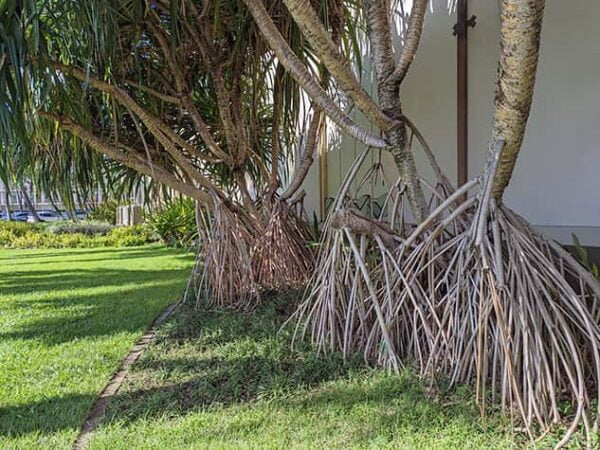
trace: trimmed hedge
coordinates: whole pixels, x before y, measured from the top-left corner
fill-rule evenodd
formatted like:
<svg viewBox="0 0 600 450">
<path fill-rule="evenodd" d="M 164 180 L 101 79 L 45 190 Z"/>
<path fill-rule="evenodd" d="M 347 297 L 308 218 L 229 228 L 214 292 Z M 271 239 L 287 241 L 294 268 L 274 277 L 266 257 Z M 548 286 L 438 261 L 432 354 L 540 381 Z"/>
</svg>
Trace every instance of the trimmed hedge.
<svg viewBox="0 0 600 450">
<path fill-rule="evenodd" d="M 116 247 L 124 247 L 141 245 L 156 241 L 156 237 L 148 227 L 141 225 L 122 227 L 114 227 L 108 228 L 83 223 L 79 224 L 73 223 L 71 225 L 57 224 L 57 228 L 53 231 L 53 225 L 33 224 L 18 222 L 0 222 L 0 247 L 20 249 L 27 248 L 65 248 Z M 94 228 L 97 232 L 93 232 Z"/>
<path fill-rule="evenodd" d="M 46 226 L 46 230 L 54 234 L 71 234 L 78 233 L 90 236 L 99 235 L 108 235 L 116 226 L 100 221 L 83 221 L 79 222 L 69 221 L 58 221 L 50 223 Z"/>
</svg>

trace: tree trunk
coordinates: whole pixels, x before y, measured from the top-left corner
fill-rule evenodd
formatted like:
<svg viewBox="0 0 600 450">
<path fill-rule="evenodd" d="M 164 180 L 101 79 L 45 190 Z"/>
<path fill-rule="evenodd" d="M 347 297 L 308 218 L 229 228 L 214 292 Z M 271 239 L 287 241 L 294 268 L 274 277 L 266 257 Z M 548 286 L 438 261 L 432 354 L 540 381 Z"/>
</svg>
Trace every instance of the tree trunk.
<svg viewBox="0 0 600 450">
<path fill-rule="evenodd" d="M 5 206 L 6 216 L 6 220 L 9 221 L 11 220 L 10 203 L 10 191 L 8 185 L 6 185 L 5 188 Z"/>
<path fill-rule="evenodd" d="M 387 130 L 391 125 L 388 117 L 383 114 L 378 106 L 362 87 L 350 67 L 350 61 L 340 54 L 338 47 L 319 19 L 309 0 L 284 0 L 285 4 L 304 35 L 310 43 L 316 53 L 330 72 L 338 84 L 346 93 L 358 109 L 362 111 L 369 120 L 382 130 Z"/>
<path fill-rule="evenodd" d="M 500 0 L 501 32 L 501 51 L 498 67 L 498 76 L 495 97 L 495 108 L 491 148 L 500 140 L 505 140 L 505 146 L 499 165 L 493 188 L 493 195 L 497 201 L 501 201 L 504 192 L 510 181 L 523 139 L 532 102 L 539 52 L 540 38 L 545 0 Z"/>
<path fill-rule="evenodd" d="M 371 132 L 360 127 L 331 99 L 294 53 L 277 28 L 263 4 L 261 0 L 243 0 L 253 17 L 262 35 L 281 63 L 289 73 L 331 120 L 350 135 L 368 146 L 379 148 L 386 147 L 388 143 Z"/>
<path fill-rule="evenodd" d="M 415 0 L 412 7 L 404 44 L 395 69 L 392 76 L 395 83 L 401 84 L 415 56 L 422 34 L 425 16 L 429 0 Z"/>
<path fill-rule="evenodd" d="M 394 122 L 394 126 L 386 134 L 389 145 L 387 149 L 392 155 L 402 181 L 406 186 L 407 197 L 415 220 L 419 223 L 423 222 L 428 215 L 428 206 L 421 185 L 413 155 L 407 137 L 406 125 L 403 120 L 402 108 L 399 91 L 399 81 L 393 79 L 395 67 L 389 18 L 390 14 L 389 6 L 385 0 L 367 0 L 365 4 L 365 12 L 367 20 L 367 33 L 370 44 L 377 80 L 379 104 L 384 114 Z"/>
<path fill-rule="evenodd" d="M 378 91 L 380 104 L 384 112 L 397 123 L 386 135 L 390 144 L 388 149 L 392 155 L 399 172 L 401 180 L 406 186 L 406 191 L 411 210 L 417 223 L 423 222 L 427 217 L 429 213 L 427 203 L 422 188 L 413 154 L 408 142 L 407 135 L 406 126 L 402 119 L 402 110 L 398 88 L 383 83 L 379 83 Z"/>
<path fill-rule="evenodd" d="M 27 207 L 31 212 L 33 219 L 34 222 L 40 222 L 40 220 L 39 215 L 38 215 L 34 205 L 26 190 L 26 187 L 23 183 L 21 186 L 21 190 L 23 198 Z"/>
</svg>

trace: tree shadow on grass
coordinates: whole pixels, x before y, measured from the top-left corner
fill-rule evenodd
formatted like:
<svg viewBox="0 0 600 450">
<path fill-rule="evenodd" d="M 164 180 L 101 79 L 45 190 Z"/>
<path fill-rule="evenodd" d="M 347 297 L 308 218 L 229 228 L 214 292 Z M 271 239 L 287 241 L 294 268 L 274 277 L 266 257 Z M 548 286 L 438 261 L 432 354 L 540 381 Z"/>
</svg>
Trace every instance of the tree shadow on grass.
<svg viewBox="0 0 600 450">
<path fill-rule="evenodd" d="M 36 354 L 27 351 L 42 353 L 51 346 L 89 338 L 109 338 L 125 333 L 138 333 L 144 330 L 168 303 L 180 299 L 190 268 L 161 268 L 161 263 L 144 264 L 149 270 L 132 269 L 136 264 L 118 262 L 102 267 L 84 266 L 91 260 L 85 259 L 90 253 L 104 255 L 113 262 L 115 249 L 97 251 L 93 250 L 72 253 L 82 256 L 82 266 L 54 265 L 56 261 L 36 255 L 42 261 L 49 265 L 40 271 L 14 270 L 3 273 L 0 279 L 0 292 L 4 301 L 0 302 L 0 314 L 3 319 L 0 340 L 10 352 L 12 340 L 21 340 L 14 347 L 14 354 L 9 354 L 8 366 L 27 374 L 29 357 L 37 365 Z M 75 394 L 76 387 L 63 395 L 54 395 L 54 391 L 43 398 L 10 406 L 11 398 L 0 398 L 0 436 L 16 436 L 36 432 L 41 433 L 78 428 L 97 395 Z M 120 250 L 116 251 L 123 259 L 128 258 L 165 256 L 173 259 L 173 253 L 151 248 Z M 60 375 L 60 361 L 56 360 L 57 368 L 41 366 L 35 369 Z M 23 379 L 18 385 L 27 388 L 27 380 Z M 11 378 L 20 375 L 4 372 Z M 64 256 L 66 252 L 56 252 L 56 256 Z M 80 376 L 90 376 L 83 371 Z M 93 358 L 103 355 L 88 355 Z"/>
<path fill-rule="evenodd" d="M 185 284 L 186 270 L 87 270 L 81 269 L 67 274 L 46 271 L 39 277 L 26 276 L 27 272 L 18 272 L 7 275 L 2 284 L 3 294 L 9 295 L 33 293 L 30 299 L 27 295 L 10 303 L 7 307 L 11 309 L 35 310 L 38 316 L 15 326 L 10 331 L 0 332 L 0 339 L 34 339 L 43 341 L 47 345 L 61 344 L 72 340 L 116 334 L 126 331 L 142 331 L 167 302 L 178 300 Z M 80 291 L 71 292 L 71 288 L 89 288 L 90 292 Z M 39 298 L 35 293 L 48 293 L 46 298 Z"/>
<path fill-rule="evenodd" d="M 15 271 L 3 274 L 0 283 L 2 294 L 8 296 L 32 293 L 59 293 L 64 290 L 78 289 L 111 288 L 133 284 L 141 284 L 153 282 L 161 283 L 175 279 L 182 279 L 182 275 L 185 269 L 137 270 L 120 268 L 115 270 L 104 267 L 100 267 L 92 269 L 82 269 L 82 268 L 63 270 Z"/>
<path fill-rule="evenodd" d="M 339 357 L 322 357 L 307 347 L 294 352 L 289 349 L 289 335 L 277 333 L 285 315 L 273 308 L 248 314 L 230 312 L 196 311 L 185 305 L 160 331 L 157 338 L 132 368 L 119 392 L 111 398 L 104 423 L 117 422 L 127 424 L 159 417 L 182 417 L 190 413 L 231 407 L 238 404 L 252 407 L 265 400 L 280 413 L 313 416 L 332 409 L 341 422 L 351 415 L 354 408 L 369 407 L 376 412 L 360 418 L 361 428 L 393 433 L 397 426 L 428 428 L 439 427 L 440 421 L 455 424 L 474 422 L 475 415 L 462 404 L 451 406 L 431 401 L 420 383 L 408 375 L 388 376 L 368 370 L 355 360 L 344 365 Z M 0 408 L 0 435 L 15 436 L 36 432 L 50 432 L 75 428 L 81 425 L 82 418 L 95 399 L 89 396 L 67 395 L 12 407 Z M 216 429 L 203 430 L 203 434 L 217 439 L 230 427 L 234 435 L 236 424 L 233 420 Z"/>
<path fill-rule="evenodd" d="M 371 413 L 360 420 L 366 429 L 379 431 L 407 427 L 439 429 L 440 425 L 473 427 L 473 432 L 484 432 L 477 424 L 477 410 L 468 399 L 442 395 L 436 400 L 430 399 L 423 385 L 409 372 L 393 376 L 369 369 L 356 359 L 344 364 L 339 356 L 323 357 L 307 346 L 295 352 L 290 350 L 288 335 L 276 334 L 285 316 L 272 311 L 247 315 L 224 312 L 198 312 L 194 314 L 183 310 L 166 326 L 158 340 L 132 369 L 121 392 L 111 401 L 105 422 L 130 423 L 155 417 L 181 417 L 194 412 L 218 410 L 236 405 L 256 406 L 265 401 L 280 413 L 311 417 L 333 410 L 341 422 L 352 415 L 353 408 L 371 408 Z M 203 430 L 203 435 L 222 436 L 223 430 Z M 236 414 L 237 409 L 231 409 L 231 414 Z"/>
</svg>

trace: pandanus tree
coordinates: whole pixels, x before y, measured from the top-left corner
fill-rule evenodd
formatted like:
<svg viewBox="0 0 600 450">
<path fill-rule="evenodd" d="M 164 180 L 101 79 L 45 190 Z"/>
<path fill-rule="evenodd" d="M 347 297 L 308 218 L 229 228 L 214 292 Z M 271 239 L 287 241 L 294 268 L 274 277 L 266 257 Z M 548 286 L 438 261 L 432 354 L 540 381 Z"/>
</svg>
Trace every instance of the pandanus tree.
<svg viewBox="0 0 600 450">
<path fill-rule="evenodd" d="M 402 112 L 399 88 L 417 51 L 428 1 L 414 1 L 401 50 L 394 50 L 390 19 L 394 2 L 383 0 L 363 0 L 354 12 L 364 21 L 377 83 L 378 103 L 366 94 L 307 0 L 284 0 L 287 8 L 331 76 L 353 104 L 381 133 L 381 137 L 360 128 L 326 96 L 290 49 L 261 0 L 244 0 L 265 38 L 285 68 L 335 124 L 366 145 L 391 152 L 398 170 L 398 182 L 391 188 L 380 217 L 367 217 L 348 207 L 347 194 L 368 149 L 355 161 L 342 185 L 325 228 L 323 242 L 309 296 L 296 313 L 296 336 L 308 334 L 322 351 L 361 352 L 366 359 L 394 369 L 410 362 L 425 376 L 443 374 L 453 382 L 475 382 L 477 398 L 483 412 L 491 401 L 514 411 L 532 439 L 537 429 L 544 431 L 565 418 L 563 401 L 575 407 L 566 433 L 557 446 L 563 446 L 580 425 L 590 440 L 598 432 L 599 416 L 593 405 L 598 403 L 600 372 L 600 285 L 558 244 L 540 234 L 502 201 L 520 151 L 533 96 L 545 0 L 500 0 L 499 5 L 501 21 L 500 49 L 493 128 L 484 174 L 455 190 L 442 173 L 424 139 Z M 426 151 L 439 181 L 431 202 L 425 199 L 407 135 L 407 125 Z M 402 205 L 407 202 L 416 223 L 407 227 Z"/>
<path fill-rule="evenodd" d="M 322 120 L 318 104 L 305 101 L 300 90 L 259 35 L 251 17 L 241 1 L 152 0 L 28 1 L 2 1 L 0 40 L 0 131 L 6 148 L 19 149 L 38 161 L 52 153 L 77 149 L 94 151 L 130 170 L 196 200 L 205 213 L 198 216 L 203 227 L 203 258 L 206 264 L 200 281 L 216 295 L 211 296 L 216 303 L 242 304 L 260 289 L 302 284 L 310 271 L 311 257 L 304 244 L 304 229 L 289 207 L 300 199 L 299 190 L 311 164 Z M 285 8 L 276 0 L 266 5 L 277 22 L 278 34 L 300 55 L 298 60 L 323 91 L 327 90 L 327 73 L 317 61 Z M 320 20 L 332 34 L 340 36 L 345 25 L 340 1 L 318 2 Z"/>
<path fill-rule="evenodd" d="M 312 159 L 323 115 L 367 147 L 347 174 L 326 223 L 317 265 L 308 296 L 296 312 L 297 336 L 308 334 L 320 350 L 363 354 L 366 360 L 394 369 L 409 363 L 428 378 L 441 373 L 453 383 L 474 382 L 482 412 L 491 401 L 515 412 L 530 436 L 565 418 L 564 401 L 576 407 L 562 445 L 581 424 L 590 437 L 598 429 L 598 416 L 589 422 L 600 378 L 600 286 L 559 246 L 539 233 L 502 201 L 519 153 L 533 96 L 544 5 L 544 0 L 500 0 L 501 44 L 493 126 L 488 161 L 481 177 L 455 188 L 443 174 L 425 140 L 403 112 L 400 88 L 416 54 L 429 2 L 414 0 L 398 49 L 391 20 L 397 1 L 379 0 L 313 2 L 306 0 L 175 1 L 3 1 L 0 67 L 0 131 L 6 144 L 51 148 L 51 143 L 75 141 L 198 201 L 205 209 L 198 222 L 206 221 L 201 282 L 213 288 L 217 304 L 242 304 L 261 287 L 300 284 L 310 267 L 299 223 L 288 213 Z M 348 191 L 373 147 L 391 153 L 398 175 L 379 214 L 364 215 L 349 206 Z M 367 42 L 375 74 L 377 100 L 366 92 L 354 72 L 346 43 L 350 32 Z M 312 106 L 297 168 L 285 188 L 287 161 L 297 143 L 291 131 L 302 123 L 299 104 L 306 95 Z M 413 136 L 424 150 L 438 179 L 428 200 L 413 157 Z M 362 127 L 331 97 L 328 86 L 336 86 L 377 131 Z M 412 211 L 408 222 L 404 204 Z"/>
</svg>

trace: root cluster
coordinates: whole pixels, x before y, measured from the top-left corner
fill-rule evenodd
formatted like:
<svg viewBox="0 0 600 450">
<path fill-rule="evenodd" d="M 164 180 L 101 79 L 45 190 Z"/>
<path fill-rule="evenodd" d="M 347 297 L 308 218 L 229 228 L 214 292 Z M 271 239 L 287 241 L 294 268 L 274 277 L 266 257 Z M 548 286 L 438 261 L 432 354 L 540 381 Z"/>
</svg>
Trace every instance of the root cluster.
<svg viewBox="0 0 600 450">
<path fill-rule="evenodd" d="M 206 216 L 208 220 L 200 227 L 201 246 L 193 276 L 190 283 L 196 295 L 196 301 L 212 307 L 231 308 L 248 310 L 254 308 L 260 300 L 261 291 L 282 291 L 303 286 L 310 277 L 313 266 L 313 255 L 307 245 L 306 231 L 304 226 L 287 204 L 280 202 L 276 203 L 262 216 L 257 218 L 233 211 L 221 201 L 215 200 L 214 206 Z"/>
<path fill-rule="evenodd" d="M 328 222 L 309 295 L 296 313 L 296 339 L 306 335 L 323 351 L 341 351 L 345 356 L 359 352 L 367 361 L 392 369 L 409 364 L 430 380 L 441 374 L 452 383 L 470 383 L 476 385 L 477 399 L 483 414 L 491 405 L 500 405 L 514 416 L 516 422 L 533 438 L 557 423 L 568 423 L 567 430 L 559 446 L 563 445 L 581 425 L 590 440 L 598 431 L 599 420 L 600 340 L 600 285 L 568 252 L 533 228 L 521 217 L 504 205 L 497 205 L 491 196 L 492 169 L 484 179 L 472 181 L 450 195 L 435 194 L 440 199 L 427 220 L 408 231 L 397 215 L 398 207 L 389 205 L 390 214 L 386 223 L 378 227 L 356 227 L 353 221 Z M 343 201 L 335 203 L 339 216 L 349 217 Z M 398 205 L 399 190 L 389 204 Z M 572 405 L 571 412 L 565 412 L 565 404 Z"/>
</svg>

